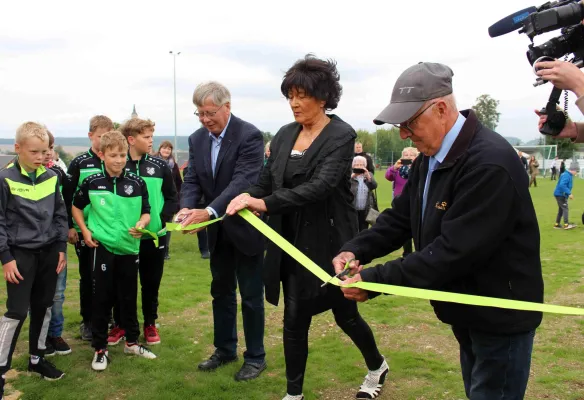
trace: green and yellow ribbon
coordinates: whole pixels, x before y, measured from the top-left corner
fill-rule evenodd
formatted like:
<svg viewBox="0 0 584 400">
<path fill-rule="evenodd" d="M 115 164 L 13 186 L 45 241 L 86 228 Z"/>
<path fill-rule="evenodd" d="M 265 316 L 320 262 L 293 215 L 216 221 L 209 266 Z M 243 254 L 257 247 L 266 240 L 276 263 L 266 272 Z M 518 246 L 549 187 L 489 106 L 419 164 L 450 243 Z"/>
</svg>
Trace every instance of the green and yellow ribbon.
<svg viewBox="0 0 584 400">
<path fill-rule="evenodd" d="M 584 316 L 584 308 L 570 307 L 522 301 L 472 295 L 431 290 L 367 282 L 358 282 L 341 286 L 345 287 L 354 287 L 369 291 L 406 297 L 479 306 L 493 307 L 525 311 L 533 311 L 569 315 L 579 315 Z M 337 278 L 332 277 L 325 271 L 295 247 L 247 209 L 239 210 L 239 215 L 301 265 L 323 281 L 340 287 L 342 282 Z M 167 223 L 167 230 L 193 230 L 213 224 L 223 219 L 223 217 L 217 219 L 198 224 L 189 225 L 183 228 L 180 224 Z"/>
</svg>

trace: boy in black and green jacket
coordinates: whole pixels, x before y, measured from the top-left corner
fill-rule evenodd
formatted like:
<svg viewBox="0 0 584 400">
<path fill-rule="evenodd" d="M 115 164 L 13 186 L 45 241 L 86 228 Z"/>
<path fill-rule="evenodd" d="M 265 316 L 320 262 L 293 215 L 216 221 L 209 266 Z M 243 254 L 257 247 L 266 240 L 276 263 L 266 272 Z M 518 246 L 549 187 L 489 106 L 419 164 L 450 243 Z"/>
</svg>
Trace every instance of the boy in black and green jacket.
<svg viewBox="0 0 584 400">
<path fill-rule="evenodd" d="M 173 216 L 178 210 L 178 196 L 171 170 L 164 160 L 149 155 L 152 149 L 153 137 L 155 125 L 152 121 L 136 118 L 132 118 L 122 126 L 121 131 L 129 144 L 129 153 L 126 170 L 139 176 L 145 181 L 148 188 L 151 220 L 146 229 L 158 235 L 159 245 L 155 245 L 152 237 L 144 236 L 141 241 L 140 248 L 140 261 L 139 269 L 142 297 L 142 307 L 144 322 L 144 337 L 149 345 L 159 344 L 161 340 L 155 324 L 157 319 L 159 289 L 163 273 L 164 260 L 166 241 L 166 221 L 171 221 Z M 125 333 L 123 327 L 115 326 L 108 337 L 108 343 L 117 343 Z M 114 317 L 115 321 L 118 313 L 115 306 Z"/>
<path fill-rule="evenodd" d="M 49 324 L 58 274 L 66 267 L 65 254 L 67 243 L 67 218 L 64 201 L 59 190 L 59 182 L 55 173 L 43 167 L 42 163 L 48 148 L 48 135 L 45 126 L 32 122 L 26 122 L 17 129 L 15 149 L 18 157 L 13 164 L 0 171 L 0 260 L 6 282 L 7 300 L 7 310 L 0 322 L 0 399 L 4 393 L 5 374 L 11 367 L 11 360 L 20 331 L 30 309 L 29 350 L 30 358 L 27 370 L 39 374 L 47 380 L 59 380 L 64 374 L 52 364 L 44 359 L 46 336 Z"/>
<path fill-rule="evenodd" d="M 101 115 L 97 115 L 91 118 L 90 123 L 88 136 L 91 142 L 91 148 L 86 152 L 73 159 L 68 168 L 68 172 L 71 177 L 71 184 L 75 191 L 71 193 L 64 193 L 66 203 L 72 203 L 72 199 L 74 192 L 78 190 L 81 184 L 88 176 L 101 172 L 101 160 L 98 155 L 102 135 L 109 131 L 113 130 L 113 123 L 111 119 L 106 116 Z M 74 244 L 79 263 L 79 271 L 80 279 L 79 283 L 80 297 L 80 312 L 82 319 L 82 323 L 80 326 L 80 335 L 83 340 L 92 341 L 91 333 L 92 285 L 90 250 L 86 245 L 81 235 L 81 230 L 69 216 L 69 243 Z M 89 209 L 88 207 L 84 212 L 85 218 L 84 220 L 87 225 L 87 216 Z"/>
<path fill-rule="evenodd" d="M 136 308 L 137 300 L 137 279 L 141 233 L 137 230 L 146 227 L 150 221 L 150 206 L 148 202 L 148 192 L 145 181 L 136 175 L 125 171 L 125 167 L 128 147 L 127 142 L 119 131 L 110 131 L 102 136 L 99 155 L 103 162 L 103 171 L 86 178 L 75 195 L 72 208 L 73 218 L 80 228 L 86 245 L 91 249 L 91 254 L 93 275 L 92 344 L 95 350 L 92 367 L 96 371 L 104 371 L 108 365 L 107 339 L 109 315 L 115 299 L 119 304 L 121 321 L 126 330 L 126 344 L 123 352 L 151 359 L 157 356 L 138 343 L 139 331 Z M 89 206 L 86 225 L 83 210 Z"/>
</svg>

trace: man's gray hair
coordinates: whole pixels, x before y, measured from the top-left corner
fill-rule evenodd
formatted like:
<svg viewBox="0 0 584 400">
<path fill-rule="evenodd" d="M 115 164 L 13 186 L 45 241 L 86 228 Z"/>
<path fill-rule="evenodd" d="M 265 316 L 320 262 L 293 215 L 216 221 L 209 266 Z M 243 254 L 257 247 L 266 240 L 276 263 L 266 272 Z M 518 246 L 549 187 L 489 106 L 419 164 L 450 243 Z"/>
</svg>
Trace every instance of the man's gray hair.
<svg viewBox="0 0 584 400">
<path fill-rule="evenodd" d="M 196 88 L 193 95 L 193 103 L 198 107 L 203 107 L 205 100 L 210 97 L 213 102 L 216 106 L 221 106 L 231 101 L 231 95 L 228 89 L 223 85 L 218 82 L 214 81 L 210 81 L 199 84 Z"/>
</svg>

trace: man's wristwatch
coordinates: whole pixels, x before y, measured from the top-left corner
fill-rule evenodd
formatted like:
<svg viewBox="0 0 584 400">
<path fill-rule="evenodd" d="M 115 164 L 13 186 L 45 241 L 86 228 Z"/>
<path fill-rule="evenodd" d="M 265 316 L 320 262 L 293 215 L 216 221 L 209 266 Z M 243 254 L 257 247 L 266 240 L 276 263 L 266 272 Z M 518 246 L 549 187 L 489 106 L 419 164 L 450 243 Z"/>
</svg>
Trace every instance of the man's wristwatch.
<svg viewBox="0 0 584 400">
<path fill-rule="evenodd" d="M 211 209 L 207 207 L 205 210 L 208 212 L 209 216 L 209 220 L 211 220 L 215 219 L 215 215 Z"/>
</svg>

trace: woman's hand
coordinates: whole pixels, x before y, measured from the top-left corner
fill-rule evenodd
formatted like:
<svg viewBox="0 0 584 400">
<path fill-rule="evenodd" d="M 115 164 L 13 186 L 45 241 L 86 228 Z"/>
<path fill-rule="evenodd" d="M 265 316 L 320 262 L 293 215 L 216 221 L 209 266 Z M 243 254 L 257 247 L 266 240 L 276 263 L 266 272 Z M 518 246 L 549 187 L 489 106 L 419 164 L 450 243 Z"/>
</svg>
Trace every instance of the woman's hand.
<svg viewBox="0 0 584 400">
<path fill-rule="evenodd" d="M 241 194 L 233 199 L 230 203 L 227 208 L 226 214 L 231 216 L 237 213 L 241 210 L 246 208 L 253 212 L 257 215 L 259 213 L 266 212 L 267 210 L 265 203 L 262 199 L 257 199 L 252 197 L 248 194 Z"/>
<path fill-rule="evenodd" d="M 400 159 L 395 163 L 393 168 L 396 170 L 398 170 L 402 165 L 401 159 Z"/>
</svg>

